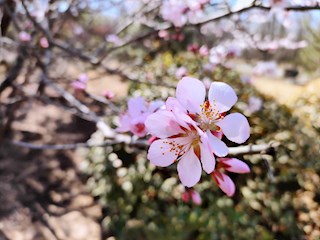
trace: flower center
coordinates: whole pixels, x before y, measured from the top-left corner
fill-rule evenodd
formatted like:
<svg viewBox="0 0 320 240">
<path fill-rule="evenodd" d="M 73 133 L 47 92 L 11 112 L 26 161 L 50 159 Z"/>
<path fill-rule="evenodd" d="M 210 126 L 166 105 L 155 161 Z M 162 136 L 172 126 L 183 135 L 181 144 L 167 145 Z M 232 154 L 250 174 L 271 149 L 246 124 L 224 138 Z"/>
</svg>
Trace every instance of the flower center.
<svg viewBox="0 0 320 240">
<path fill-rule="evenodd" d="M 164 140 L 163 142 L 164 144 L 168 144 L 171 146 L 170 147 L 169 151 L 173 153 L 177 156 L 177 158 L 181 156 L 187 152 L 192 147 L 197 148 L 199 144 L 200 140 L 200 136 L 196 133 L 198 132 L 191 130 L 193 131 L 187 131 L 183 134 L 178 137 L 174 138 L 170 138 L 170 140 Z"/>
<path fill-rule="evenodd" d="M 223 118 L 224 116 L 222 115 L 216 107 L 216 105 L 214 101 L 212 106 L 208 100 L 206 100 L 201 106 L 201 112 L 199 116 L 198 122 L 200 123 L 200 128 L 205 131 L 208 130 L 214 131 L 218 131 L 219 129 L 219 127 L 214 124 Z"/>
</svg>

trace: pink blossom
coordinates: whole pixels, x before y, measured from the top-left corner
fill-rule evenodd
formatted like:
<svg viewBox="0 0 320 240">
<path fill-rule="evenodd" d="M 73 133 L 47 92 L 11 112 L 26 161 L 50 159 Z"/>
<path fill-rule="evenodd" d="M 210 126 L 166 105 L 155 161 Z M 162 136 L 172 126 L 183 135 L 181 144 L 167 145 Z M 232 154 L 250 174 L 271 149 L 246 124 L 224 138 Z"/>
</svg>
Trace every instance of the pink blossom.
<svg viewBox="0 0 320 240">
<path fill-rule="evenodd" d="M 185 35 L 181 32 L 177 32 L 172 35 L 171 36 L 172 40 L 177 40 L 175 41 L 181 42 L 185 39 Z"/>
<path fill-rule="evenodd" d="M 231 43 L 227 43 L 229 44 L 220 45 L 216 47 L 212 48 L 211 47 L 209 59 L 211 63 L 216 64 L 220 64 L 224 63 L 228 59 L 240 56 L 242 49 L 238 46 L 235 45 Z"/>
<path fill-rule="evenodd" d="M 248 109 L 247 109 L 249 113 L 250 114 L 260 110 L 262 107 L 263 102 L 261 98 L 252 96 L 250 96 L 248 102 Z"/>
<path fill-rule="evenodd" d="M 209 54 L 209 50 L 207 46 L 206 45 L 202 45 L 199 50 L 199 55 L 202 56 L 207 56 Z"/>
<path fill-rule="evenodd" d="M 180 67 L 176 70 L 175 75 L 176 79 L 180 79 L 188 74 L 188 70 L 184 67 L 182 67 L 184 66 Z"/>
<path fill-rule="evenodd" d="M 196 53 L 198 52 L 199 48 L 198 44 L 194 43 L 193 44 L 189 44 L 187 48 L 187 50 L 191 52 Z"/>
<path fill-rule="evenodd" d="M 49 43 L 47 39 L 48 38 L 43 37 L 41 38 L 40 39 L 40 46 L 43 48 L 48 48 L 49 47 Z"/>
<path fill-rule="evenodd" d="M 252 84 L 252 78 L 249 76 L 244 76 L 246 75 L 240 77 L 240 81 L 244 84 Z"/>
<path fill-rule="evenodd" d="M 277 69 L 278 67 L 276 62 L 274 61 L 259 61 L 254 68 L 253 71 L 255 75 L 260 75 L 258 76 L 264 75 L 273 76 L 277 74 Z"/>
<path fill-rule="evenodd" d="M 179 162 L 177 168 L 179 177 L 183 185 L 188 187 L 192 187 L 200 180 L 202 169 L 209 174 L 215 169 L 215 159 L 214 155 L 221 157 L 226 156 L 229 150 L 225 143 L 221 140 L 222 133 L 231 141 L 238 143 L 242 143 L 246 141 L 250 134 L 250 127 L 248 121 L 242 114 L 238 113 L 226 114 L 237 101 L 237 97 L 234 91 L 228 84 L 220 82 L 212 82 L 208 94 L 208 98 L 206 101 L 206 90 L 204 84 L 197 79 L 189 77 L 184 77 L 178 84 L 176 91 L 176 98 L 169 97 L 166 102 L 166 109 L 150 115 L 145 122 L 147 128 L 150 134 L 159 138 L 151 144 L 147 156 L 151 163 L 161 167 L 166 167 L 177 161 Z"/>
<path fill-rule="evenodd" d="M 213 179 L 223 192 L 227 194 L 230 197 L 234 195 L 235 191 L 235 185 L 231 178 L 226 174 L 225 175 L 225 171 L 243 174 L 245 173 L 249 173 L 250 169 L 248 165 L 240 160 L 235 158 L 219 158 L 218 161 L 217 167 L 211 175 Z"/>
<path fill-rule="evenodd" d="M 186 17 L 185 13 L 188 8 L 188 7 L 184 1 L 178 0 L 165 0 L 161 8 L 161 14 L 164 20 L 171 22 L 175 27 L 181 27 L 186 24 L 187 20 L 187 15 Z"/>
<path fill-rule="evenodd" d="M 83 83 L 87 83 L 87 82 L 89 79 L 87 74 L 85 73 L 81 73 L 78 77 L 78 81 L 82 82 Z"/>
<path fill-rule="evenodd" d="M 74 89 L 77 90 L 81 90 L 81 91 L 86 89 L 86 84 L 82 82 L 78 81 L 73 81 L 71 84 Z"/>
<path fill-rule="evenodd" d="M 88 78 L 87 74 L 83 73 L 82 73 L 77 77 L 79 78 L 71 83 L 72 87 L 76 90 L 80 90 L 82 91 L 86 89 L 87 85 Z"/>
<path fill-rule="evenodd" d="M 31 41 L 31 35 L 28 33 L 24 31 L 21 31 L 19 34 L 19 38 L 21 42 L 26 42 L 24 43 Z"/>
<path fill-rule="evenodd" d="M 126 132 L 130 131 L 131 132 L 139 137 L 143 137 L 147 134 L 147 130 L 145 126 L 145 122 L 147 117 L 151 114 L 155 112 L 164 107 L 164 103 L 161 101 L 153 101 L 149 103 L 146 102 L 144 98 L 140 97 L 136 97 L 138 98 L 133 98 L 129 99 L 128 104 L 128 111 L 121 116 L 120 119 L 120 125 L 116 130 L 119 132 Z"/>
<path fill-rule="evenodd" d="M 169 40 L 170 36 L 168 31 L 166 30 L 161 30 L 158 32 L 158 36 L 163 39 L 165 40 Z"/>
</svg>

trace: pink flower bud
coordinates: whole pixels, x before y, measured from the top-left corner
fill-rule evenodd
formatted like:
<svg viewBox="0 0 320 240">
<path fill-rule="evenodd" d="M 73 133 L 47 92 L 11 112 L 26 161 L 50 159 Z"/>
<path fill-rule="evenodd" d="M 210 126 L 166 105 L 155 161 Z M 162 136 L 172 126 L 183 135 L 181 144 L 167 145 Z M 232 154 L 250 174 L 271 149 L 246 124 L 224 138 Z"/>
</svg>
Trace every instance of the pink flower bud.
<svg viewBox="0 0 320 240">
<path fill-rule="evenodd" d="M 188 203 L 190 198 L 189 193 L 190 192 L 187 191 L 183 192 L 181 198 L 184 203 Z"/>
<path fill-rule="evenodd" d="M 196 191 L 192 189 L 190 192 L 191 198 L 194 204 L 197 205 L 201 205 L 202 203 L 202 199 L 199 193 L 199 192 Z"/>
<path fill-rule="evenodd" d="M 89 79 L 87 74 L 85 73 L 81 73 L 78 77 L 78 81 L 82 82 L 83 83 L 87 83 L 87 82 Z"/>
<path fill-rule="evenodd" d="M 166 30 L 161 30 L 158 32 L 158 36 L 163 39 L 165 40 L 169 40 L 169 32 Z"/>
<path fill-rule="evenodd" d="M 187 50 L 191 52 L 196 53 L 198 52 L 199 48 L 198 44 L 190 44 L 189 46 L 188 44 Z"/>
<path fill-rule="evenodd" d="M 72 87 L 76 90 L 80 90 L 81 91 L 85 90 L 86 86 L 86 84 L 82 82 L 78 81 L 74 81 L 71 83 Z"/>
<path fill-rule="evenodd" d="M 21 31 L 19 34 L 19 38 L 21 42 L 26 42 L 24 43 L 31 41 L 31 35 L 28 33 L 24 31 Z"/>
<path fill-rule="evenodd" d="M 110 100 L 111 100 L 115 97 L 115 93 L 113 91 L 107 90 L 102 93 L 102 95 L 106 98 Z"/>
<path fill-rule="evenodd" d="M 47 39 L 48 38 L 43 37 L 41 38 L 40 39 L 40 46 L 43 48 L 48 48 L 49 47 L 49 43 Z"/>
</svg>

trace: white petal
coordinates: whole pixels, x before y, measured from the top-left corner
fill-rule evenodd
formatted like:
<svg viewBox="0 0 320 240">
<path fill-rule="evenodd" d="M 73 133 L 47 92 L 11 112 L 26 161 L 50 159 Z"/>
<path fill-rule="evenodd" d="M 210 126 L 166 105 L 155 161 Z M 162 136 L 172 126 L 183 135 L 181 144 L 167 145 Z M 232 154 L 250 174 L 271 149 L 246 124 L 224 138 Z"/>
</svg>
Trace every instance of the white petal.
<svg viewBox="0 0 320 240">
<path fill-rule="evenodd" d="M 199 80 L 194 78 L 189 77 L 185 77 L 178 83 L 176 91 L 176 96 L 181 105 L 187 110 L 191 113 L 200 113 L 201 108 L 200 105 L 204 104 L 205 96 L 206 92 L 204 84 Z"/>
<path fill-rule="evenodd" d="M 191 147 L 190 150 L 185 153 L 180 160 L 177 167 L 179 177 L 183 185 L 187 187 L 191 187 L 198 183 L 201 177 L 201 173 L 202 171 L 200 162 L 198 158 L 194 152 L 193 147 Z"/>
<path fill-rule="evenodd" d="M 216 156 L 217 155 L 219 157 L 223 157 L 227 155 L 229 152 L 229 150 L 226 144 L 218 138 L 215 136 L 209 131 L 207 131 L 207 136 L 208 134 L 210 146 Z"/>
<path fill-rule="evenodd" d="M 226 116 L 220 121 L 215 124 L 220 127 L 224 135 L 230 140 L 234 142 L 239 144 L 243 143 L 249 138 L 250 134 L 250 127 L 248 121 L 246 117 L 239 113 L 233 113 Z"/>
<path fill-rule="evenodd" d="M 175 119 L 179 125 L 189 130 L 190 130 L 189 124 L 194 126 L 196 128 L 198 124 L 188 115 L 187 114 L 187 110 L 183 107 L 182 106 L 176 98 L 170 97 L 169 97 L 166 102 L 166 110 L 170 111 L 174 114 L 175 118 Z"/>
<path fill-rule="evenodd" d="M 164 167 L 171 165 L 177 158 L 178 156 L 176 152 L 177 151 L 172 151 L 172 145 L 169 143 L 172 143 L 172 140 L 168 139 L 160 139 L 155 141 L 150 145 L 150 146 L 147 157 L 150 161 L 153 164 L 157 166 Z"/>
<path fill-rule="evenodd" d="M 209 145 L 209 143 L 207 139 L 204 138 L 206 137 L 202 137 L 201 140 L 200 144 L 199 142 L 200 148 L 200 153 L 202 166 L 205 172 L 209 174 L 215 169 L 215 158 L 211 149 Z"/>
<path fill-rule="evenodd" d="M 221 113 L 223 113 L 231 109 L 232 106 L 236 103 L 238 99 L 235 92 L 232 87 L 225 83 L 221 82 L 213 82 L 210 87 L 208 96 L 210 104 L 215 108 Z"/>
<path fill-rule="evenodd" d="M 145 122 L 146 127 L 148 131 L 150 134 L 159 138 L 165 138 L 176 135 L 180 133 L 184 133 L 184 132 L 176 121 L 174 116 L 172 112 L 165 110 L 160 110 L 148 116 Z"/>
</svg>

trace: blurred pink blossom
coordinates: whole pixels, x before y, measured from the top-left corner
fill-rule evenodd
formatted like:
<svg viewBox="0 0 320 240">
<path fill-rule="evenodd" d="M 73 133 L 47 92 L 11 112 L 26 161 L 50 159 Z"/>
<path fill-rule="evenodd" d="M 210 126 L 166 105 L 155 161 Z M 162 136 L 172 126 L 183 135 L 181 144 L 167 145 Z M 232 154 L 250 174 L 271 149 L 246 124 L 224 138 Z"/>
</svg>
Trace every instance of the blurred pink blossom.
<svg viewBox="0 0 320 240">
<path fill-rule="evenodd" d="M 48 48 L 49 47 L 49 43 L 47 39 L 48 38 L 42 37 L 40 39 L 40 46 L 43 48 Z"/>
<path fill-rule="evenodd" d="M 183 66 L 180 67 L 176 70 L 175 75 L 176 79 L 180 79 L 188 74 L 188 72 L 187 68 L 186 68 Z"/>
<path fill-rule="evenodd" d="M 248 109 L 247 109 L 250 114 L 258 111 L 262 108 L 263 103 L 262 99 L 258 97 L 250 96 L 248 100 Z"/>
<path fill-rule="evenodd" d="M 85 90 L 86 86 L 86 84 L 82 82 L 78 81 L 73 81 L 71 85 L 72 85 L 72 87 L 76 90 Z"/>
<path fill-rule="evenodd" d="M 254 68 L 253 71 L 254 74 L 260 76 L 262 75 L 275 76 L 277 73 L 278 66 L 276 62 L 274 61 L 259 61 Z"/>
<path fill-rule="evenodd" d="M 81 91 L 85 90 L 87 86 L 88 76 L 86 73 L 82 73 L 78 76 L 77 80 L 76 80 L 71 83 L 72 87 L 76 90 L 81 90 Z"/>
<path fill-rule="evenodd" d="M 175 27 L 183 27 L 188 21 L 192 23 L 195 23 L 199 21 L 199 19 L 203 18 L 204 14 L 203 11 L 204 5 L 208 3 L 210 1 L 205 0 L 201 0 L 197 1 L 198 0 L 164 0 L 162 5 L 161 8 L 160 12 L 164 20 L 165 20 L 172 23 Z"/>
<path fill-rule="evenodd" d="M 217 166 L 215 170 L 211 175 L 213 179 L 223 192 L 227 194 L 230 197 L 234 195 L 235 191 L 235 185 L 231 178 L 225 173 L 225 171 L 243 174 L 245 173 L 249 173 L 250 169 L 248 165 L 240 160 L 235 158 L 219 158 Z"/>
<path fill-rule="evenodd" d="M 28 33 L 24 31 L 21 31 L 19 34 L 19 38 L 21 42 L 26 42 L 24 43 L 31 41 L 31 35 Z"/>
<path fill-rule="evenodd" d="M 157 166 L 164 167 L 168 166 L 177 161 L 179 162 L 177 168 L 179 177 L 183 185 L 187 187 L 192 187 L 200 180 L 202 169 L 209 174 L 213 172 L 215 168 L 215 159 L 214 155 L 221 157 L 226 156 L 229 150 L 225 143 L 221 140 L 219 132 L 223 133 L 229 140 L 238 143 L 242 143 L 246 141 L 250 134 L 250 127 L 248 121 L 242 114 L 238 113 L 225 114 L 237 102 L 237 97 L 233 89 L 225 83 L 219 82 L 212 82 L 208 94 L 208 100 L 206 100 L 206 89 L 202 82 L 197 79 L 189 77 L 184 77 L 178 84 L 176 91 L 176 98 L 171 97 L 166 100 L 166 108 L 150 115 L 146 120 L 145 124 L 150 134 L 159 138 L 151 144 L 147 156 L 151 163 Z"/>
<path fill-rule="evenodd" d="M 209 52 L 209 50 L 207 46 L 206 45 L 202 45 L 199 50 L 200 57 L 201 56 L 208 56 Z"/>
<path fill-rule="evenodd" d="M 164 20 L 171 22 L 175 27 L 181 27 L 186 24 L 187 20 L 187 16 L 185 14 L 188 8 L 188 7 L 185 1 L 177 0 L 164 0 L 161 9 L 161 14 Z"/>
<path fill-rule="evenodd" d="M 230 42 L 230 43 L 221 44 L 221 45 L 211 48 L 210 53 L 209 59 L 211 63 L 216 64 L 222 64 L 229 59 L 234 58 L 240 56 L 242 50 L 239 45 L 236 45 Z"/>
<path fill-rule="evenodd" d="M 116 131 L 121 132 L 131 132 L 135 135 L 139 137 L 143 137 L 148 133 L 146 128 L 145 126 L 145 122 L 148 116 L 153 113 L 156 112 L 164 107 L 164 102 L 162 101 L 153 101 L 149 103 L 146 102 L 144 98 L 140 97 L 135 97 L 137 98 L 133 98 L 129 99 L 128 104 L 128 110 L 121 116 L 120 117 L 120 122 L 119 126 L 116 130 Z"/>
<path fill-rule="evenodd" d="M 166 30 L 161 30 L 158 32 L 158 36 L 161 38 L 165 40 L 169 40 L 170 38 L 169 32 Z"/>
<path fill-rule="evenodd" d="M 191 43 L 193 44 L 189 44 L 187 47 L 187 50 L 194 53 L 197 53 L 199 49 L 199 45 L 195 43 Z"/>
<path fill-rule="evenodd" d="M 173 34 L 172 33 L 171 38 L 173 40 L 177 40 L 175 41 L 181 42 L 185 39 L 185 35 L 181 32 L 177 32 Z"/>
</svg>

